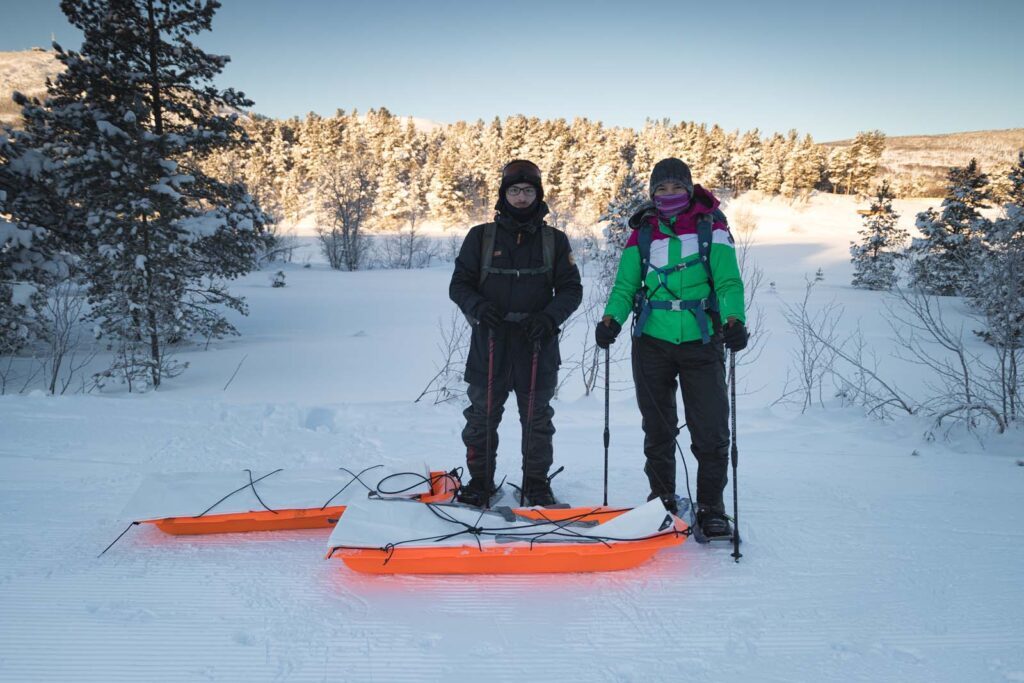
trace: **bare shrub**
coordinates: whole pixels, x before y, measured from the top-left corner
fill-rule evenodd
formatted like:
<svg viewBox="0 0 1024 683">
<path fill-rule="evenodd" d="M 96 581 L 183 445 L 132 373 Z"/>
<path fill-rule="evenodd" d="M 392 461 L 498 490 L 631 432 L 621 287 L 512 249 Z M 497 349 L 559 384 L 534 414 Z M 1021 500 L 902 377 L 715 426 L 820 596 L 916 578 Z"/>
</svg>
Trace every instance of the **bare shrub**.
<svg viewBox="0 0 1024 683">
<path fill-rule="evenodd" d="M 793 402 L 801 404 L 801 412 L 805 412 L 815 402 L 824 406 L 823 391 L 824 379 L 832 373 L 836 355 L 834 350 L 838 337 L 837 329 L 843 309 L 833 301 L 824 307 L 815 311 L 810 309 L 810 300 L 815 283 L 807 277 L 804 296 L 800 304 L 786 304 L 783 308 L 783 316 L 796 337 L 796 343 L 791 350 L 791 363 L 781 397 L 776 402 Z"/>
<path fill-rule="evenodd" d="M 469 347 L 470 328 L 468 322 L 460 312 L 456 310 L 451 312 L 447 321 L 439 320 L 438 325 L 441 339 L 437 346 L 442 360 L 435 365 L 438 369 L 414 402 L 418 402 L 426 396 L 432 396 L 434 405 L 460 399 L 466 394 L 463 374 Z"/>
<path fill-rule="evenodd" d="M 87 299 L 76 283 L 66 280 L 51 288 L 44 311 L 48 327 L 46 337 L 48 356 L 44 364 L 49 394 L 65 394 L 78 373 L 92 362 L 97 352 L 90 336 L 84 332 L 82 324 Z"/>
</svg>

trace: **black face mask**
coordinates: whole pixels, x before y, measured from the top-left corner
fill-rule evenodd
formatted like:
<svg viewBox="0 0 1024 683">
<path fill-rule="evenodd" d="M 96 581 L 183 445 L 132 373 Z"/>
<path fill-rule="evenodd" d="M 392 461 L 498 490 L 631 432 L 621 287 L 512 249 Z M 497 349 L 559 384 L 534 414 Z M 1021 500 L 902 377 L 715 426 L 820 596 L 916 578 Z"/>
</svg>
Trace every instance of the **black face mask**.
<svg viewBox="0 0 1024 683">
<path fill-rule="evenodd" d="M 528 206 L 522 209 L 516 208 L 506 200 L 502 198 L 499 209 L 503 213 L 522 223 L 530 222 L 537 214 L 540 206 L 540 202 L 537 198 Z"/>
</svg>

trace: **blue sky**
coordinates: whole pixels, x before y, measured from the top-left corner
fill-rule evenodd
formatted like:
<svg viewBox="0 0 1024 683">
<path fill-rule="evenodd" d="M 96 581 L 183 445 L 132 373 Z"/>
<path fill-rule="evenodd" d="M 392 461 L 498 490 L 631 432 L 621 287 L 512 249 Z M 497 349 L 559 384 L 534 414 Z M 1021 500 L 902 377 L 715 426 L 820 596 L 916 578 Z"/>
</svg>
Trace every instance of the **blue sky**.
<svg viewBox="0 0 1024 683">
<path fill-rule="evenodd" d="M 219 83 L 245 91 L 261 114 L 280 117 L 385 106 L 393 112 L 445 122 L 521 114 L 546 118 L 583 116 L 613 125 L 640 127 L 647 118 L 717 123 L 728 129 L 810 132 L 819 142 L 850 137 L 858 131 L 878 128 L 890 135 L 925 134 L 1024 126 L 1024 0 L 978 0 L 974 3 L 912 0 L 730 2 L 559 0 L 504 3 L 446 0 L 420 1 L 224 0 L 211 32 L 198 40 L 205 49 L 233 57 Z M 78 48 L 81 36 L 65 21 L 55 0 L 0 0 L 0 51 L 47 45 L 52 31 L 65 47 Z"/>
</svg>

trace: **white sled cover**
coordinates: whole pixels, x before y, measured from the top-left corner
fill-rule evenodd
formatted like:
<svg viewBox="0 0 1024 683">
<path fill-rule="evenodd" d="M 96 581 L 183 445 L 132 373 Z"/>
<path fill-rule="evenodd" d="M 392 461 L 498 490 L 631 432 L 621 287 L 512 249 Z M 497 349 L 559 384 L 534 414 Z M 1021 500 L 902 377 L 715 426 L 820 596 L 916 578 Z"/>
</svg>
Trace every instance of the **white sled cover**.
<svg viewBox="0 0 1024 683">
<path fill-rule="evenodd" d="M 589 543 L 639 540 L 665 533 L 672 533 L 673 521 L 660 500 L 655 499 L 601 524 L 570 522 L 542 522 L 517 516 L 509 522 L 509 512 L 487 511 L 456 504 L 426 504 L 403 500 L 383 500 L 363 499 L 350 505 L 333 530 L 328 543 L 329 550 L 340 548 L 360 548 L 381 549 L 393 544 L 403 547 L 419 546 L 428 547 L 474 547 L 493 545 L 506 546 L 511 543 Z M 466 527 L 483 530 L 481 534 L 470 533 Z"/>
</svg>

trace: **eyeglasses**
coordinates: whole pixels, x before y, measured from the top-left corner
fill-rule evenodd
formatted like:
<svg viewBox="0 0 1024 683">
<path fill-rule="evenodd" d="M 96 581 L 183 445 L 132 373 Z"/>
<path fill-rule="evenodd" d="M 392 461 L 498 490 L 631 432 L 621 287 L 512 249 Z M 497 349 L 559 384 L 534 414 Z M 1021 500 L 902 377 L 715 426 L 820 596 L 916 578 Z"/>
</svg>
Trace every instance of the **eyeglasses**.
<svg viewBox="0 0 1024 683">
<path fill-rule="evenodd" d="M 525 197 L 530 197 L 536 195 L 536 189 L 532 187 L 525 187 L 523 188 L 519 187 L 513 186 L 508 188 L 507 193 L 508 195 L 513 197 L 517 196 L 521 194 Z"/>
</svg>

